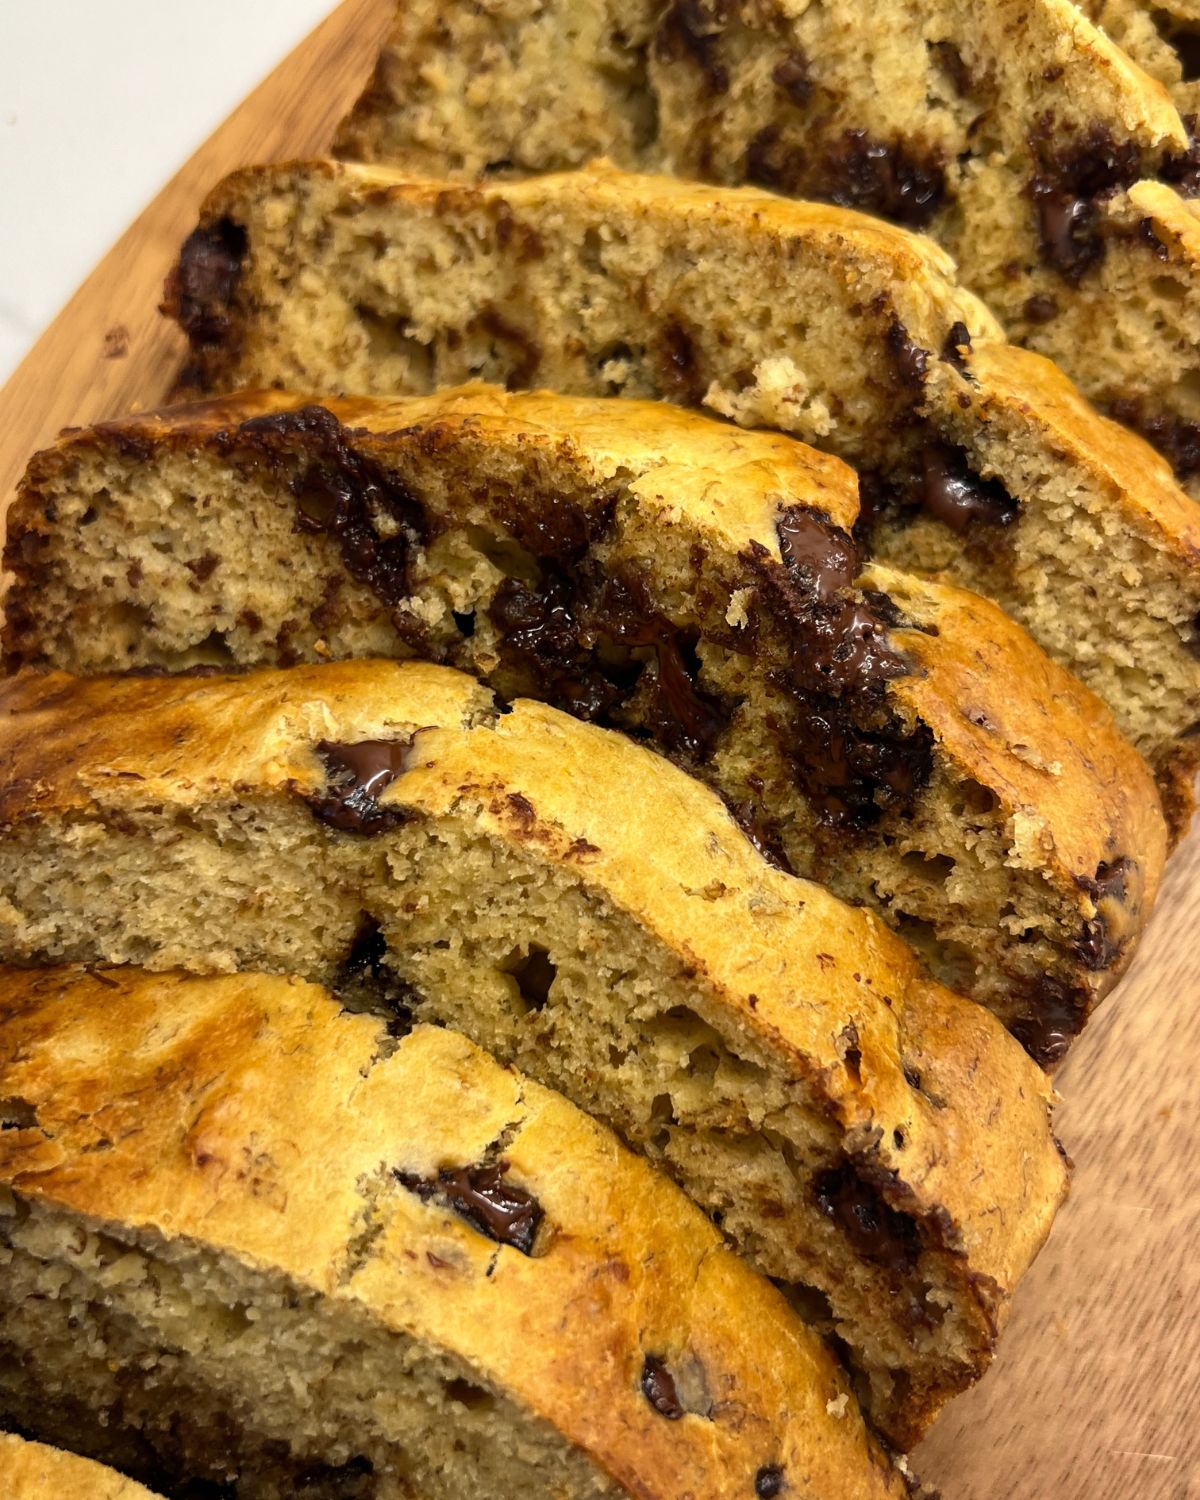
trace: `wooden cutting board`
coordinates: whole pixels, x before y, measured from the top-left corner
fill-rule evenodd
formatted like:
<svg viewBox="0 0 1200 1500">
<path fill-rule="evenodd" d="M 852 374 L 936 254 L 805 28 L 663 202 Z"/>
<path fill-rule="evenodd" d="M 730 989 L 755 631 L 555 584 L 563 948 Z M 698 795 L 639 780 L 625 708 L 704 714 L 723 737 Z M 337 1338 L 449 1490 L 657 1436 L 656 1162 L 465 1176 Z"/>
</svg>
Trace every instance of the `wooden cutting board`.
<svg viewBox="0 0 1200 1500">
<path fill-rule="evenodd" d="M 1131 972 L 1078 1046 L 1061 1075 L 1060 1132 L 1076 1163 L 1074 1189 L 1046 1248 L 1021 1289 L 1002 1350 L 989 1376 L 953 1406 L 913 1458 L 913 1467 L 954 1500 L 1200 1500 L 1200 1124 L 1200 836 L 1195 833 L 1174 858 L 1154 920 Z M 367 77 L 395 0 L 348 0 L 234 113 L 140 217 L 86 281 L 0 394 L 0 503 L 5 503 L 30 453 L 62 428 L 161 402 L 183 354 L 182 339 L 156 312 L 163 279 L 208 187 L 227 171 L 249 162 L 319 154 Z"/>
</svg>

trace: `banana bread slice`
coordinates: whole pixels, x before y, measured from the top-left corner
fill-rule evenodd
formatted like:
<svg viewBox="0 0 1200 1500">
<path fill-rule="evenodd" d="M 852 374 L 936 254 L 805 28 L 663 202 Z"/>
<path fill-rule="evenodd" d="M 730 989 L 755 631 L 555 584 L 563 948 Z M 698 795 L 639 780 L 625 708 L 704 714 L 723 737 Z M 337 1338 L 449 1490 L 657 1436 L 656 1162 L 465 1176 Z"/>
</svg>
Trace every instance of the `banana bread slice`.
<svg viewBox="0 0 1200 1500">
<path fill-rule="evenodd" d="M 39 1443 L 26 1441 L 16 1435 L 0 1433 L 0 1493 L 8 1500 L 156 1500 L 149 1491 L 131 1480 L 99 1464 Z"/>
<path fill-rule="evenodd" d="M 1196 122 L 1188 118 L 1200 113 L 1200 5 L 1197 0 L 1078 0 L 1081 7 L 1089 17 L 1147 73 L 1168 89 L 1182 117 L 1194 130 Z"/>
<path fill-rule="evenodd" d="M 254 975 L 204 979 L 134 972 L 6 972 L 0 980 L 0 1164 L 5 1366 L 0 1412 L 27 1428 L 105 1455 L 174 1495 L 218 1495 L 235 1500 L 444 1500 L 528 1497 L 735 1500 L 762 1494 L 870 1500 L 904 1496 L 908 1484 L 868 1435 L 843 1371 L 777 1291 L 739 1262 L 683 1194 L 572 1106 L 445 1029 L 423 1026 L 396 1040 L 376 1018 L 349 1015 L 325 992 L 297 981 Z"/>
<path fill-rule="evenodd" d="M 17 678 L 4 685 L 0 754 L 0 951 L 6 960 L 133 962 L 205 972 L 258 968 L 326 982 L 359 1003 L 451 1026 L 610 1124 L 632 1145 L 668 1169 L 762 1271 L 788 1285 L 846 1344 L 874 1420 L 898 1447 L 908 1447 L 944 1400 L 986 1366 L 1016 1282 L 1045 1237 L 1066 1181 L 1047 1120 L 1048 1080 L 989 1012 L 924 977 L 912 952 L 871 915 L 766 865 L 707 788 L 629 740 L 526 700 L 498 715 L 473 679 L 425 663 L 345 662 L 221 678 Z"/>
<path fill-rule="evenodd" d="M 680 405 L 707 405 L 747 426 L 776 427 L 848 459 L 861 473 L 880 551 L 901 547 L 914 515 L 935 521 L 944 564 L 1014 610 L 1033 636 L 1108 700 L 1122 728 L 1153 750 L 1179 823 L 1190 803 L 1200 717 L 1200 513 L 1145 444 L 1091 412 L 1045 359 L 1003 344 L 983 307 L 954 284 L 949 260 L 930 242 L 845 210 L 792 202 L 748 189 L 712 189 L 600 170 L 479 188 L 410 182 L 386 172 L 318 163 L 255 169 L 232 177 L 213 194 L 172 278 L 168 302 L 192 337 L 195 378 L 213 390 L 265 384 L 360 394 L 420 393 L 476 376 L 522 388 L 539 381 L 565 393 L 665 397 Z"/>
<path fill-rule="evenodd" d="M 1098 701 L 987 600 L 875 564 L 857 577 L 855 478 L 840 462 L 775 434 L 743 431 L 661 404 L 504 393 L 496 387 L 470 387 L 426 399 L 327 401 L 266 393 L 144 416 L 71 434 L 33 462 L 9 521 L 6 663 L 89 672 L 213 663 L 254 665 L 366 655 L 425 656 L 474 672 L 505 697 L 536 696 L 582 718 L 628 730 L 716 787 L 767 849 L 846 899 L 868 903 L 924 951 L 938 977 L 988 1004 L 1043 1062 L 1053 1061 L 1130 956 L 1158 885 L 1166 837 L 1153 778 Z"/>
<path fill-rule="evenodd" d="M 340 133 L 339 154 L 437 176 L 541 172 L 580 166 L 599 154 L 627 167 L 728 184 L 753 183 L 792 195 L 859 208 L 932 235 L 956 257 L 965 280 L 997 312 L 1012 336 L 1057 360 L 1091 398 L 1134 420 L 1200 491 L 1200 259 L 1122 198 L 1126 189 L 1155 176 L 1194 195 L 1200 188 L 1200 150 L 1167 94 L 1067 0 L 885 0 L 871 10 L 868 36 L 858 0 L 798 6 L 785 0 L 504 0 L 482 7 L 468 0 L 404 1 L 371 85 Z M 1143 13 L 1140 24 L 1180 73 L 1178 60 Z M 1176 217 L 1189 211 L 1174 193 Z"/>
</svg>

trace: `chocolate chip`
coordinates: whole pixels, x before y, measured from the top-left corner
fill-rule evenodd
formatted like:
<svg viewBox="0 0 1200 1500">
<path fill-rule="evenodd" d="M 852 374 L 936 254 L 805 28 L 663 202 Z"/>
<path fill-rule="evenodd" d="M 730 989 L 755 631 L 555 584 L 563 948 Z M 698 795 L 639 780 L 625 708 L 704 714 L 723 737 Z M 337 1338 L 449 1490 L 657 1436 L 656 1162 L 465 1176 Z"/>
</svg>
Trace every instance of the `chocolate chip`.
<svg viewBox="0 0 1200 1500">
<path fill-rule="evenodd" d="M 308 797 L 309 807 L 321 821 L 343 832 L 374 836 L 397 826 L 406 819 L 403 811 L 380 808 L 378 799 L 403 769 L 412 737 L 388 741 L 374 740 L 345 745 L 322 741 L 315 748 L 327 767 L 329 780 L 326 792 Z"/>
<path fill-rule="evenodd" d="M 889 327 L 886 337 L 887 349 L 903 382 L 910 387 L 920 387 L 926 379 L 930 357 L 929 351 L 915 344 L 909 337 L 907 327 L 898 320 L 894 320 Z"/>
<path fill-rule="evenodd" d="M 672 1421 L 681 1419 L 685 1410 L 679 1399 L 675 1382 L 662 1359 L 654 1356 L 645 1356 L 641 1378 L 641 1387 L 643 1395 L 660 1415 Z"/>
<path fill-rule="evenodd" d="M 802 108 L 809 100 L 813 91 L 809 60 L 802 49 L 795 48 L 773 67 L 771 76 L 773 81 L 794 105 Z"/>
<path fill-rule="evenodd" d="M 1029 297 L 1024 304 L 1023 315 L 1028 322 L 1037 325 L 1047 324 L 1055 319 L 1059 314 L 1059 303 L 1053 295 L 1046 293 L 1038 293 Z"/>
<path fill-rule="evenodd" d="M 1004 527 L 1015 521 L 1019 513 L 1019 504 L 996 479 L 983 479 L 970 470 L 965 450 L 931 441 L 922 452 L 924 483 L 922 498 L 924 509 L 932 516 L 959 534 L 965 534 L 977 524 Z"/>
<path fill-rule="evenodd" d="M 1094 124 L 1081 134 L 1065 137 L 1057 130 L 1051 114 L 1041 116 L 1029 140 L 1036 169 L 1026 191 L 1036 211 L 1041 257 L 1067 280 L 1076 283 L 1105 256 L 1105 243 L 1099 208 L 1106 198 L 1135 181 L 1143 170 L 1142 154 L 1132 141 L 1118 142 L 1106 125 Z"/>
<path fill-rule="evenodd" d="M 971 335 L 965 323 L 958 321 L 953 324 L 947 337 L 940 356 L 943 362 L 949 363 L 962 372 L 968 369 L 967 356 L 971 349 Z"/>
<path fill-rule="evenodd" d="M 898 136 L 887 142 L 873 138 L 863 129 L 853 129 L 822 145 L 790 140 L 776 122 L 763 127 L 749 140 L 742 165 L 746 181 L 792 196 L 804 196 L 879 215 L 911 228 L 926 228 L 946 199 L 945 170 L 937 154 L 913 147 Z"/>
<path fill-rule="evenodd" d="M 727 92 L 729 81 L 727 69 L 718 59 L 721 32 L 727 8 L 727 0 L 672 0 L 660 19 L 654 38 L 654 52 L 656 57 L 665 62 L 689 60 L 702 70 L 708 93 L 714 96 Z"/>
<path fill-rule="evenodd" d="M 402 1185 L 425 1201 L 440 1200 L 487 1238 L 531 1256 L 544 1215 L 540 1204 L 530 1193 L 505 1181 L 509 1163 L 503 1161 L 496 1164 L 441 1170 L 436 1179 L 430 1180 L 397 1171 L 395 1175 Z"/>
<path fill-rule="evenodd" d="M 757 1500 L 772 1500 L 784 1492 L 784 1469 L 778 1465 L 765 1465 L 758 1470 L 755 1476 L 754 1489 Z"/>
<path fill-rule="evenodd" d="M 198 226 L 185 240 L 178 262 L 167 281 L 163 311 L 178 322 L 194 345 L 216 345 L 222 343 L 231 332 L 231 313 L 248 251 L 248 237 L 245 229 L 232 220 L 225 218 Z"/>
<path fill-rule="evenodd" d="M 916 1222 L 908 1215 L 894 1210 L 886 1203 L 877 1184 L 869 1180 L 868 1172 L 848 1162 L 820 1173 L 814 1181 L 814 1193 L 820 1210 L 837 1225 L 858 1254 L 898 1274 L 912 1269 L 920 1254 L 920 1240 Z"/>
<path fill-rule="evenodd" d="M 1076 877 L 1076 884 L 1091 894 L 1096 910 L 1096 915 L 1084 922 L 1074 949 L 1083 963 L 1092 971 L 1102 971 L 1112 967 L 1124 952 L 1131 935 L 1126 907 L 1130 878 L 1136 868 L 1130 859 L 1122 857 L 1110 862 L 1102 861 L 1098 866 L 1094 878 Z"/>
</svg>

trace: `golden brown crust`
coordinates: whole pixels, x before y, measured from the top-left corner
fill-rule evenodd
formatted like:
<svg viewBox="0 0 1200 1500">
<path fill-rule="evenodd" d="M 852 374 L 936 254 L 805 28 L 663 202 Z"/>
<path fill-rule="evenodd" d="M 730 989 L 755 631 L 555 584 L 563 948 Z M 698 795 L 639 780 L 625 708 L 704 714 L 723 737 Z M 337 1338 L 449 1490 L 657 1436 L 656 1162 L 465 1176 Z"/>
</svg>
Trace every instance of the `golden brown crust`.
<svg viewBox="0 0 1200 1500">
<path fill-rule="evenodd" d="M 350 662 L 227 678 L 70 680 L 61 674 L 13 679 L 2 686 L 1 817 L 7 825 L 31 819 L 109 817 L 152 805 L 170 814 L 232 797 L 287 797 L 324 790 L 327 777 L 313 747 L 321 739 L 350 744 L 427 725 L 380 805 L 403 806 L 436 828 L 440 818 L 465 818 L 481 833 L 560 869 L 634 919 L 710 984 L 729 1016 L 819 1089 L 847 1133 L 879 1140 L 878 1159 L 910 1188 L 914 1212 L 939 1219 L 970 1265 L 981 1296 L 1000 1305 L 1040 1246 L 1065 1187 L 1065 1173 L 1048 1128 L 1049 1083 L 993 1016 L 923 976 L 911 951 L 872 916 L 764 864 L 713 794 L 655 755 L 536 703 L 520 702 L 509 713 L 464 731 L 464 698 L 474 711 L 483 691 L 440 668 L 379 662 Z M 925 1051 L 937 1108 L 909 1083 L 903 1065 L 911 1047 Z M 862 1065 L 847 1069 L 841 1033 L 853 1018 Z"/>
<path fill-rule="evenodd" d="M 122 1232 L 150 1231 L 170 1245 L 192 1240 L 284 1276 L 430 1348 L 449 1352 L 558 1433 L 632 1496 L 745 1500 L 760 1469 L 778 1464 L 803 1495 L 879 1500 L 906 1493 L 905 1483 L 867 1436 L 843 1373 L 775 1291 L 724 1248 L 716 1231 L 678 1191 L 562 1098 L 503 1067 L 453 1032 L 422 1026 L 389 1051 L 381 1023 L 347 1013 L 313 985 L 255 975 L 202 979 L 121 971 L 97 975 L 61 970 L 4 974 L 0 982 L 0 1094 L 24 1099 L 38 1123 L 0 1136 L 0 1179 L 21 1196 L 60 1206 Z M 534 1196 L 545 1215 L 531 1254 L 486 1238 L 462 1218 L 396 1183 L 395 1172 L 433 1179 L 441 1168 L 478 1165 L 503 1135 L 509 1180 Z M 711 1391 L 727 1394 L 709 1413 L 665 1421 L 640 1390 L 645 1356 L 701 1363 Z M 377 1237 L 362 1245 L 363 1183 L 382 1178 Z M 251 1140 L 256 1172 L 238 1167 Z"/>
<path fill-rule="evenodd" d="M 27 1442 L 16 1436 L 0 1433 L 0 1493 L 8 1500 L 155 1500 L 150 1491 L 106 1467 L 39 1443 Z"/>
</svg>

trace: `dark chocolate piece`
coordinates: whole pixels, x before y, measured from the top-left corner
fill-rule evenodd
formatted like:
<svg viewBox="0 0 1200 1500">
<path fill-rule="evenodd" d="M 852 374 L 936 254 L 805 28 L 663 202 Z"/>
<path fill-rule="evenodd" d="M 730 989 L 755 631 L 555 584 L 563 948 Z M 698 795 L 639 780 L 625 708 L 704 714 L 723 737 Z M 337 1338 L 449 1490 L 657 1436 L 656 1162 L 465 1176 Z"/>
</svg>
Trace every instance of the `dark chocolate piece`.
<svg viewBox="0 0 1200 1500">
<path fill-rule="evenodd" d="M 322 740 L 315 748 L 330 773 L 327 791 L 307 798 L 313 813 L 322 821 L 340 831 L 369 836 L 377 835 L 402 823 L 406 815 L 400 810 L 380 808 L 378 799 L 402 770 L 412 739 L 407 737 L 389 741 L 365 741 L 354 744 L 337 744 Z"/>
<path fill-rule="evenodd" d="M 1046 974 L 1040 977 L 1030 989 L 1028 1001 L 1029 1013 L 1012 1021 L 1008 1028 L 1041 1067 L 1050 1069 L 1065 1056 L 1074 1038 L 1082 1029 L 1088 1013 L 1089 997 L 1085 991 L 1071 988 L 1053 976 Z"/>
<path fill-rule="evenodd" d="M 745 180 L 789 196 L 804 196 L 879 215 L 910 228 L 926 228 L 946 199 L 946 184 L 943 164 L 935 152 L 916 147 L 897 136 L 887 142 L 871 137 L 864 129 L 852 129 L 819 145 L 806 138 L 788 138 L 776 123 L 763 126 L 747 144 L 743 167 Z"/>
<path fill-rule="evenodd" d="M 889 326 L 886 337 L 887 349 L 904 384 L 918 390 L 926 378 L 931 352 L 912 342 L 904 324 L 896 318 Z"/>
<path fill-rule="evenodd" d="M 700 405 L 708 384 L 699 368 L 693 339 L 684 326 L 676 321 L 670 321 L 663 329 L 659 358 L 660 384 L 663 395 L 672 402 L 694 405 Z"/>
<path fill-rule="evenodd" d="M 1094 878 L 1076 877 L 1076 884 L 1090 894 L 1096 907 L 1096 916 L 1085 921 L 1075 951 L 1091 971 L 1107 970 L 1115 964 L 1126 948 L 1130 937 L 1130 924 L 1127 903 L 1131 878 L 1136 872 L 1136 865 L 1125 856 L 1112 861 L 1101 861 Z"/>
<path fill-rule="evenodd" d="M 869 1180 L 866 1171 L 847 1162 L 820 1173 L 814 1181 L 814 1193 L 819 1207 L 838 1227 L 860 1255 L 896 1273 L 911 1271 L 920 1253 L 920 1240 L 916 1222 L 908 1215 L 894 1210 L 886 1203 L 878 1186 Z"/>
<path fill-rule="evenodd" d="M 924 480 L 922 503 L 926 512 L 959 534 L 967 534 L 975 524 L 1004 527 L 1015 521 L 1019 513 L 1019 504 L 996 479 L 984 479 L 970 471 L 965 450 L 931 441 L 922 453 Z"/>
<path fill-rule="evenodd" d="M 489 1239 L 517 1250 L 527 1256 L 531 1255 L 544 1214 L 540 1204 L 530 1193 L 505 1181 L 509 1163 L 503 1161 L 494 1164 L 442 1170 L 433 1181 L 397 1171 L 395 1175 L 402 1185 L 425 1201 L 437 1198 Z"/>
<path fill-rule="evenodd" d="M 163 312 L 179 323 L 193 345 L 220 345 L 231 332 L 231 313 L 248 251 L 248 237 L 244 227 L 229 219 L 221 219 L 211 223 L 199 225 L 184 242 L 178 262 L 168 278 L 164 296 Z"/>
<path fill-rule="evenodd" d="M 971 336 L 968 328 L 961 320 L 953 324 L 947 337 L 940 356 L 943 362 L 949 363 L 962 372 L 966 372 L 968 368 L 968 356 L 971 349 Z"/>
<path fill-rule="evenodd" d="M 647 1355 L 644 1361 L 641 1379 L 642 1392 L 651 1405 L 661 1416 L 673 1421 L 683 1417 L 685 1410 L 679 1398 L 675 1382 L 664 1361 L 657 1357 Z"/>
<path fill-rule="evenodd" d="M 690 61 L 701 70 L 705 77 L 707 92 L 714 97 L 725 93 L 729 84 L 728 71 L 718 59 L 721 32 L 728 9 L 728 0 L 676 0 L 672 0 L 659 21 L 653 44 L 655 56 L 665 62 Z"/>
<path fill-rule="evenodd" d="M 328 410 L 316 404 L 293 411 L 252 419 L 230 435 L 234 455 L 252 463 L 258 459 L 295 468 L 295 455 L 309 461 L 289 480 L 296 507 L 296 529 L 304 533 L 329 535 L 338 543 L 347 572 L 389 606 L 395 606 L 410 595 L 409 556 L 412 547 L 429 539 L 425 513 L 417 498 L 352 445 L 348 433 Z"/>
<path fill-rule="evenodd" d="M 814 86 L 810 71 L 809 59 L 802 49 L 794 47 L 772 70 L 772 80 L 791 102 L 798 107 L 803 107 L 811 98 Z"/>
<path fill-rule="evenodd" d="M 1026 191 L 1035 208 L 1041 257 L 1069 282 L 1076 283 L 1105 257 L 1105 241 L 1099 208 L 1106 198 L 1133 183 L 1143 171 L 1142 153 L 1133 141 L 1118 142 L 1106 126 L 1095 124 L 1080 135 L 1057 139 L 1053 118 L 1047 114 L 1039 120 L 1029 140 L 1036 170 Z"/>
<path fill-rule="evenodd" d="M 766 1465 L 759 1468 L 755 1476 L 754 1489 L 757 1500 L 773 1500 L 784 1492 L 784 1469 L 778 1465 Z"/>
<path fill-rule="evenodd" d="M 807 506 L 793 505 L 782 511 L 776 527 L 782 557 L 790 572 L 810 585 L 820 603 L 828 603 L 839 593 L 851 587 L 860 570 L 860 558 L 858 548 L 848 534 L 836 527 L 828 517 Z"/>
</svg>

